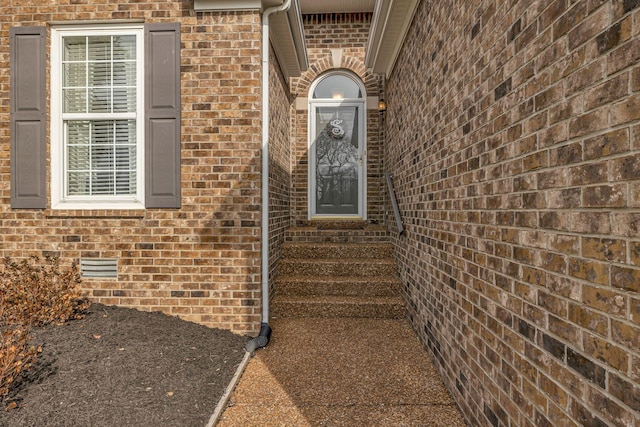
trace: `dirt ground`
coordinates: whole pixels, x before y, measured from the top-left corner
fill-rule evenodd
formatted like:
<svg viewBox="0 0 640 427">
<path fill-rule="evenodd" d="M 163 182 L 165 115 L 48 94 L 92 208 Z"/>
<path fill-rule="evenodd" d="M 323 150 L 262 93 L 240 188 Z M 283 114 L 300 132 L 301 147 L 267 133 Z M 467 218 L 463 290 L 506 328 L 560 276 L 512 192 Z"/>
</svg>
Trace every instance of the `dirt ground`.
<svg viewBox="0 0 640 427">
<path fill-rule="evenodd" d="M 149 313 L 123 308 L 92 304 L 85 319 L 75 320 L 61 326 L 50 326 L 34 331 L 33 344 L 43 344 L 43 351 L 25 378 L 9 396 L 9 400 L 17 402 L 18 408 L 8 411 L 0 409 L 0 426 L 84 426 L 134 426 L 138 427 L 193 426 L 204 427 L 209 419 L 242 359 L 247 338 L 221 330 L 212 329 L 158 313 Z"/>
</svg>

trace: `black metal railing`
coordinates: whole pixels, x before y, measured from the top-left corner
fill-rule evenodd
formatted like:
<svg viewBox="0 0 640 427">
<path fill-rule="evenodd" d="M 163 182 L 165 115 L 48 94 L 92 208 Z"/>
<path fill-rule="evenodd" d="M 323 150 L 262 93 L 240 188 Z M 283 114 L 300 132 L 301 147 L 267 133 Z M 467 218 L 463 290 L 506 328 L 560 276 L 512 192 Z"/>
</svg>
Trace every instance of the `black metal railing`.
<svg viewBox="0 0 640 427">
<path fill-rule="evenodd" d="M 393 187 L 392 176 L 388 171 L 386 174 L 386 179 L 388 187 L 389 194 L 393 209 L 395 218 L 397 225 L 399 235 L 402 235 L 404 232 L 404 228 L 397 202 L 395 192 Z"/>
</svg>

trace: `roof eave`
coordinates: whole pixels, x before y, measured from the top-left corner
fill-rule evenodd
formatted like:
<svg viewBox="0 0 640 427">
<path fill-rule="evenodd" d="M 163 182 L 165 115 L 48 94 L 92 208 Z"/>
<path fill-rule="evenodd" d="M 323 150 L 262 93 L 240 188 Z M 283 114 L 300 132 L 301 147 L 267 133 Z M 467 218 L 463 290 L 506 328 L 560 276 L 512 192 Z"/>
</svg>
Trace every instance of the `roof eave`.
<svg viewBox="0 0 640 427">
<path fill-rule="evenodd" d="M 213 11 L 246 10 L 259 10 L 283 4 L 283 0 L 194 0 L 194 9 L 197 11 Z"/>
<path fill-rule="evenodd" d="M 281 68 L 286 77 L 297 77 L 308 68 L 308 61 L 300 8 L 298 0 L 293 0 L 287 13 L 272 15 L 270 23 L 270 40 Z M 194 9 L 198 11 L 256 10 L 263 11 L 268 8 L 284 4 L 284 0 L 195 0 Z"/>
<path fill-rule="evenodd" d="M 415 14 L 419 0 L 378 0 L 374 10 L 372 23 L 366 50 L 365 63 L 373 72 L 387 76 L 391 75 L 400 50 L 404 42 L 405 37 Z"/>
<path fill-rule="evenodd" d="M 286 14 L 282 14 L 272 15 L 270 26 L 270 37 L 273 48 L 281 68 L 286 78 L 291 77 L 299 77 L 308 67 L 308 61 L 307 52 L 302 21 L 302 17 L 298 0 L 292 0 L 291 6 Z"/>
</svg>

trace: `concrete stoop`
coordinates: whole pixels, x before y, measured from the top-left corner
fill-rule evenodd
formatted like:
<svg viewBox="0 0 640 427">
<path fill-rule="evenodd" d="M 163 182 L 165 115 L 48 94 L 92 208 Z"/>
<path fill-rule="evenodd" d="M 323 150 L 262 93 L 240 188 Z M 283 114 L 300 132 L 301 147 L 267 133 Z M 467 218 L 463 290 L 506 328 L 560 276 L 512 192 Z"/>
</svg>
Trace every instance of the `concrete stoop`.
<svg viewBox="0 0 640 427">
<path fill-rule="evenodd" d="M 369 226 L 356 223 L 351 227 L 344 223 L 321 223 L 320 225 L 308 224 L 290 229 L 287 233 L 274 286 L 275 295 L 271 302 L 271 310 L 273 318 L 302 317 L 332 318 L 337 317 L 368 318 L 404 318 L 405 310 L 400 294 L 400 283 L 391 245 L 385 229 L 379 226 Z"/>
</svg>

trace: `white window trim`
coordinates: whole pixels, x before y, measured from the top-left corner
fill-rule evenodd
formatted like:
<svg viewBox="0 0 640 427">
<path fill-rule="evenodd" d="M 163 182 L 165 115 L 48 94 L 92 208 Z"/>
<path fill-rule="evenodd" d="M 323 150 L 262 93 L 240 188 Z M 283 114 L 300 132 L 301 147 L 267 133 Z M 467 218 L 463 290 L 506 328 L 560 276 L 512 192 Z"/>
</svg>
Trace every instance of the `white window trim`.
<svg viewBox="0 0 640 427">
<path fill-rule="evenodd" d="M 89 26 L 65 26 L 52 29 L 51 60 L 51 123 L 50 127 L 51 155 L 51 209 L 80 209 L 84 210 L 125 209 L 144 209 L 145 178 L 144 127 L 144 27 L 140 25 L 111 25 Z M 64 129 L 62 123 L 62 38 L 66 36 L 80 35 L 84 36 L 103 35 L 112 35 L 115 34 L 136 34 L 137 92 L 137 110 L 135 114 L 137 136 L 137 175 L 136 196 L 98 196 L 88 197 L 82 196 L 66 197 L 64 192 L 65 182 Z"/>
</svg>

